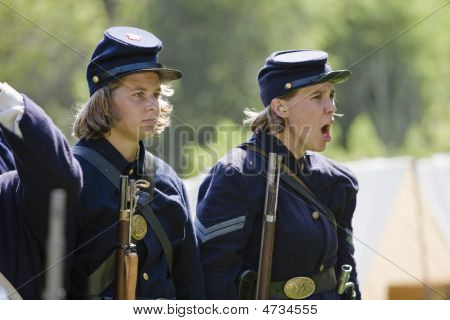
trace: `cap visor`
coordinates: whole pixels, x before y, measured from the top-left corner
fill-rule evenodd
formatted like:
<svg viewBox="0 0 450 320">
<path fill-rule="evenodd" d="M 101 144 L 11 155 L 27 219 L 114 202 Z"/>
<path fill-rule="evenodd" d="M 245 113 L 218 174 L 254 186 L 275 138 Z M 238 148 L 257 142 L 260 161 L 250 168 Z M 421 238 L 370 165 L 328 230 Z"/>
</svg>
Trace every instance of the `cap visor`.
<svg viewBox="0 0 450 320">
<path fill-rule="evenodd" d="M 351 72 L 348 70 L 335 70 L 337 71 L 332 71 L 323 76 L 318 82 L 327 82 L 329 81 L 335 83 L 342 83 L 348 80 L 351 76 Z"/>
<path fill-rule="evenodd" d="M 182 78 L 182 73 L 179 71 L 174 69 L 160 68 L 154 68 L 150 69 L 145 69 L 148 71 L 153 71 L 157 72 L 160 76 L 161 78 L 161 82 L 165 83 L 170 81 L 177 80 Z"/>
<path fill-rule="evenodd" d="M 162 83 L 166 83 L 170 81 L 177 80 L 181 78 L 182 78 L 182 73 L 179 71 L 174 69 L 160 68 L 144 68 L 146 69 L 131 70 L 116 75 L 115 77 L 122 76 L 134 73 L 149 71 L 151 71 L 157 73 L 160 77 Z"/>
</svg>

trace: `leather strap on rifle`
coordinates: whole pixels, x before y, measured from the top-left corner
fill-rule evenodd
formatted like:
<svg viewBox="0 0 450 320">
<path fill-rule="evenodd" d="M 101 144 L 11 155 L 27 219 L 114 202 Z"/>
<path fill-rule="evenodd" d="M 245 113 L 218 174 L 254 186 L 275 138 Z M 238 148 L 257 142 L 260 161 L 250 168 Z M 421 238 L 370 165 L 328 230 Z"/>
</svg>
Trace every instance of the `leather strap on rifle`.
<svg viewBox="0 0 450 320">
<path fill-rule="evenodd" d="M 337 226 L 335 217 L 331 210 L 329 209 L 317 199 L 315 195 L 299 177 L 288 168 L 283 162 L 280 167 L 284 174 L 281 174 L 280 179 L 287 184 L 298 193 L 305 199 L 311 203 L 322 213 L 326 216 L 333 225 L 336 230 Z M 269 154 L 264 150 L 250 143 L 244 143 L 238 146 L 238 147 L 244 150 L 251 151 L 259 154 L 267 159 Z"/>
<path fill-rule="evenodd" d="M 73 149 L 73 153 L 81 157 L 90 163 L 95 167 L 119 190 L 120 173 L 117 168 L 96 151 L 90 148 L 76 145 Z M 170 274 L 172 275 L 173 255 L 173 250 L 172 245 L 163 227 L 151 208 L 151 199 L 136 209 L 142 214 L 160 242 L 167 260 Z M 115 251 L 88 277 L 87 283 L 88 285 L 88 294 L 96 296 L 101 294 L 114 280 L 114 271 Z M 145 158 L 144 178 L 150 182 L 149 195 L 153 198 L 155 184 L 156 164 L 153 156 L 150 152 L 146 151 Z"/>
<path fill-rule="evenodd" d="M 137 273 L 138 267 L 138 256 L 136 252 L 129 252 L 125 254 L 125 266 L 126 286 L 125 290 L 126 300 L 135 300 L 136 296 Z"/>
</svg>

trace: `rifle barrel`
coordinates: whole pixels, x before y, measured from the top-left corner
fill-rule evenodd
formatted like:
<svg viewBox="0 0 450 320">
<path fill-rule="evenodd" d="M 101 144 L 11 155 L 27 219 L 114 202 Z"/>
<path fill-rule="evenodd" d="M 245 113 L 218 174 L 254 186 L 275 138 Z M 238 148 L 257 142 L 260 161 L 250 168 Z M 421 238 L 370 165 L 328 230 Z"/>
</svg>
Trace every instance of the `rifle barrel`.
<svg viewBox="0 0 450 320">
<path fill-rule="evenodd" d="M 275 239 L 276 221 L 276 212 L 277 206 L 280 171 L 282 156 L 275 153 L 269 153 L 267 180 L 264 214 L 260 252 L 256 289 L 257 299 L 260 300 L 265 300 L 269 298 L 273 252 L 273 248 Z"/>
</svg>

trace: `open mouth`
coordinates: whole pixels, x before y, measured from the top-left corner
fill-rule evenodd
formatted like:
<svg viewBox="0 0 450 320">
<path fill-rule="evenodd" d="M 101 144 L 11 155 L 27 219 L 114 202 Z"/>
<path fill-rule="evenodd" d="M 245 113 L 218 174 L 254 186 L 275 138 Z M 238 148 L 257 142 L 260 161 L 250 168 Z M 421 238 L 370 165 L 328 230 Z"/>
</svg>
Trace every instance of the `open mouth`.
<svg viewBox="0 0 450 320">
<path fill-rule="evenodd" d="M 324 139 L 327 142 L 331 141 L 331 129 L 333 122 L 329 122 L 331 123 L 325 124 L 325 125 L 321 127 L 321 132 Z"/>
<path fill-rule="evenodd" d="M 326 134 L 330 132 L 331 124 L 327 124 L 325 125 L 321 128 L 321 130 L 322 134 Z"/>
</svg>

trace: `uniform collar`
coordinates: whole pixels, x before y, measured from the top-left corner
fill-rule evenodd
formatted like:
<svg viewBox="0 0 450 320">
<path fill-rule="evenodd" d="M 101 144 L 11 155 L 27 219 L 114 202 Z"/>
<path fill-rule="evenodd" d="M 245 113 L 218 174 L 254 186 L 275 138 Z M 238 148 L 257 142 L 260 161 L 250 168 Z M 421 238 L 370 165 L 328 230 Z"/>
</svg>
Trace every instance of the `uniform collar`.
<svg viewBox="0 0 450 320">
<path fill-rule="evenodd" d="M 283 163 L 288 166 L 291 171 L 292 171 L 297 175 L 309 175 L 311 171 L 311 162 L 310 158 L 311 154 L 308 150 L 301 159 L 296 159 L 292 153 L 289 150 L 283 143 L 283 142 L 273 135 L 266 132 L 258 132 L 253 134 L 249 141 L 250 142 L 260 146 L 260 147 L 268 152 L 273 152 L 278 154 L 283 155 Z"/>
<path fill-rule="evenodd" d="M 138 160 L 130 162 L 126 160 L 118 150 L 106 139 L 103 136 L 102 138 L 86 140 L 87 139 L 80 139 L 76 145 L 88 147 L 96 151 L 100 154 L 119 170 L 122 174 L 126 174 L 132 176 L 143 173 L 145 154 L 145 148 L 143 142 L 139 140 Z"/>
</svg>

